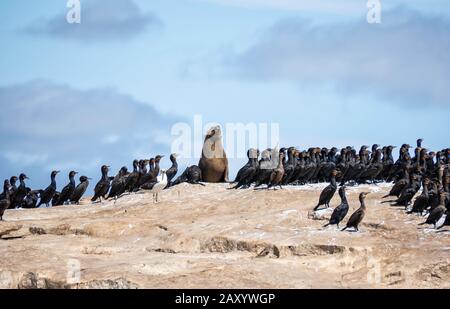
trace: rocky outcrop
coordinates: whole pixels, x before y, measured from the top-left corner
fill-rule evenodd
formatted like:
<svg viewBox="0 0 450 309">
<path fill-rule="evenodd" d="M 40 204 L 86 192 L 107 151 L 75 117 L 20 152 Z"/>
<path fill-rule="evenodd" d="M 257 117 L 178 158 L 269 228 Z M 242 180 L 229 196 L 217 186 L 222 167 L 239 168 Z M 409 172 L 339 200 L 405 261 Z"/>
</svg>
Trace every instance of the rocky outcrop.
<svg viewBox="0 0 450 309">
<path fill-rule="evenodd" d="M 183 184 L 162 192 L 160 203 L 153 204 L 151 194 L 131 194 L 117 200 L 92 205 L 85 201 L 79 206 L 66 206 L 50 209 L 7 211 L 0 225 L 0 288 L 38 289 L 131 288 L 306 288 L 359 287 L 363 288 L 450 287 L 448 254 L 450 246 L 449 231 L 436 233 L 432 228 L 416 226 L 424 219 L 414 216 L 410 216 L 379 202 L 380 198 L 390 188 L 382 185 L 349 189 L 348 196 L 351 212 L 359 206 L 357 196 L 360 191 L 373 191 L 367 201 L 367 213 L 359 233 L 341 232 L 335 227 L 322 228 L 331 210 L 312 215 L 310 211 L 315 205 L 321 186 L 289 187 L 279 191 L 227 190 L 227 184 L 209 184 L 205 187 Z M 336 198 L 331 201 L 332 208 L 340 202 Z"/>
</svg>

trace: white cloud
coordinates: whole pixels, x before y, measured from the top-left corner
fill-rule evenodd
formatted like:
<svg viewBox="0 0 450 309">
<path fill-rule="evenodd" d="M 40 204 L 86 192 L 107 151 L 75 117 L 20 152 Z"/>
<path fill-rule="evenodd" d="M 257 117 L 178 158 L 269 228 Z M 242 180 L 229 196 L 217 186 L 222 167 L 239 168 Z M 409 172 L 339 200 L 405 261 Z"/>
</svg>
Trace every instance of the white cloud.
<svg viewBox="0 0 450 309">
<path fill-rule="evenodd" d="M 102 143 L 105 144 L 115 144 L 120 141 L 120 136 L 116 135 L 107 135 L 109 136 L 105 136 L 102 140 Z"/>
<path fill-rule="evenodd" d="M 67 39 L 86 42 L 113 41 L 122 41 L 131 39 L 143 32 L 149 27 L 156 28 L 160 28 L 163 24 L 159 17 L 152 13 L 143 12 L 137 4 L 132 0 L 91 0 L 81 3 L 81 23 L 77 24 L 69 24 L 64 17 L 67 12 L 62 12 L 56 16 L 48 20 L 39 20 L 27 26 L 24 30 L 25 33 L 33 35 L 43 35 L 55 38 L 67 40 Z"/>
<path fill-rule="evenodd" d="M 382 25 L 370 25 L 362 19 L 358 22 L 313 26 L 303 19 L 292 19 L 279 22 L 263 35 L 257 42 L 243 52 L 234 52 L 226 56 L 223 65 L 228 74 L 246 79 L 283 81 L 290 81 L 307 85 L 335 85 L 337 89 L 347 93 L 368 93 L 391 101 L 424 106 L 430 104 L 441 106 L 450 104 L 450 94 L 446 86 L 450 84 L 450 21 L 443 18 L 425 16 L 415 12 L 403 10 L 395 10 L 384 13 Z"/>
<path fill-rule="evenodd" d="M 39 181 L 45 185 L 48 181 L 48 171 L 55 169 L 62 170 L 63 175 L 73 169 L 94 178 L 99 174 L 99 169 L 102 164 L 112 165 L 112 173 L 124 165 L 131 167 L 132 159 L 142 159 L 134 157 L 137 149 L 143 149 L 140 153 L 149 158 L 157 153 L 167 154 L 171 148 L 158 142 L 157 137 L 166 132 L 170 132 L 171 124 L 182 120 L 171 116 L 161 114 L 150 105 L 138 101 L 111 88 L 81 90 L 68 86 L 41 80 L 0 88 L 0 137 L 2 148 L 2 155 L 8 163 L 0 165 L 0 175 L 8 176 L 24 171 L 35 183 Z M 135 137 L 138 132 L 143 134 L 139 137 Z"/>
<path fill-rule="evenodd" d="M 44 154 L 26 153 L 18 151 L 11 150 L 7 150 L 2 156 L 12 164 L 20 164 L 26 166 L 32 165 L 35 164 L 42 164 L 46 162 L 48 158 L 48 154 Z"/>
</svg>

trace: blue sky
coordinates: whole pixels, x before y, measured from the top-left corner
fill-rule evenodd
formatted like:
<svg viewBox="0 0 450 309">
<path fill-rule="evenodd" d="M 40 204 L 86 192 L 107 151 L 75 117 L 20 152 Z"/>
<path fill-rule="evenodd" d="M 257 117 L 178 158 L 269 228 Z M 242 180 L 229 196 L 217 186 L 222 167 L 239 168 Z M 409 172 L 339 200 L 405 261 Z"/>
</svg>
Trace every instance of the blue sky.
<svg viewBox="0 0 450 309">
<path fill-rule="evenodd" d="M 202 114 L 204 122 L 279 122 L 281 144 L 303 146 L 331 146 L 414 143 L 417 137 L 425 137 L 425 145 L 432 149 L 448 147 L 448 121 L 450 114 L 450 11 L 447 1 L 382 1 L 382 24 L 371 25 L 366 22 L 366 1 L 358 0 L 327 1 L 285 0 L 116 0 L 112 1 L 82 0 L 82 25 L 65 24 L 66 0 L 27 1 L 23 0 L 5 0 L 0 2 L 0 120 L 1 156 L 0 175 L 5 178 L 26 170 L 34 187 L 46 186 L 51 168 L 61 169 L 60 184 L 65 184 L 68 171 L 73 168 L 97 180 L 101 163 L 111 164 L 114 172 L 137 156 L 149 157 L 159 153 L 169 154 L 171 140 L 170 127 L 178 121 L 191 122 L 195 114 Z M 243 161 L 232 160 L 232 176 Z M 182 164 L 196 164 L 197 158 L 182 159 Z"/>
</svg>

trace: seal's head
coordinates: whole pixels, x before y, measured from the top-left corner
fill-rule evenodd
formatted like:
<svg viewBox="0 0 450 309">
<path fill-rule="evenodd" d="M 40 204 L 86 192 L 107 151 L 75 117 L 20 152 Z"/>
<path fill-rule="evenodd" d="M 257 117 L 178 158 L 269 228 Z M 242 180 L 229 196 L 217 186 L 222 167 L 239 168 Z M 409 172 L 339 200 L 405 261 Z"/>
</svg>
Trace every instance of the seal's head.
<svg viewBox="0 0 450 309">
<path fill-rule="evenodd" d="M 220 139 L 222 136 L 221 128 L 218 124 L 217 126 L 214 126 L 209 129 L 206 134 L 205 140 L 210 139 Z"/>
</svg>

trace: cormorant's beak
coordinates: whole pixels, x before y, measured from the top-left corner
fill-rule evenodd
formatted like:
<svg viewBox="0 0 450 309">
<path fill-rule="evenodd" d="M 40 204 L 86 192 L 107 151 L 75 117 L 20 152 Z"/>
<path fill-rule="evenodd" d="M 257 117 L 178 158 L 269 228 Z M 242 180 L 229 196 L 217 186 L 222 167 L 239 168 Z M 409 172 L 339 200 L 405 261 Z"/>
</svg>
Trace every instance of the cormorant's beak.
<svg viewBox="0 0 450 309">
<path fill-rule="evenodd" d="M 25 176 L 25 179 L 29 179 L 29 177 L 27 176 Z"/>
<path fill-rule="evenodd" d="M 179 154 L 176 153 L 172 155 L 175 157 L 176 158 L 180 157 L 179 156 Z"/>
<path fill-rule="evenodd" d="M 60 171 L 56 171 L 55 170 L 56 174 L 60 173 Z"/>
<path fill-rule="evenodd" d="M 78 172 L 75 172 L 75 174 L 78 174 Z"/>
<path fill-rule="evenodd" d="M 92 178 L 87 178 L 88 180 L 92 180 Z"/>
<path fill-rule="evenodd" d="M 111 168 L 111 166 L 106 166 L 107 168 Z"/>
</svg>

